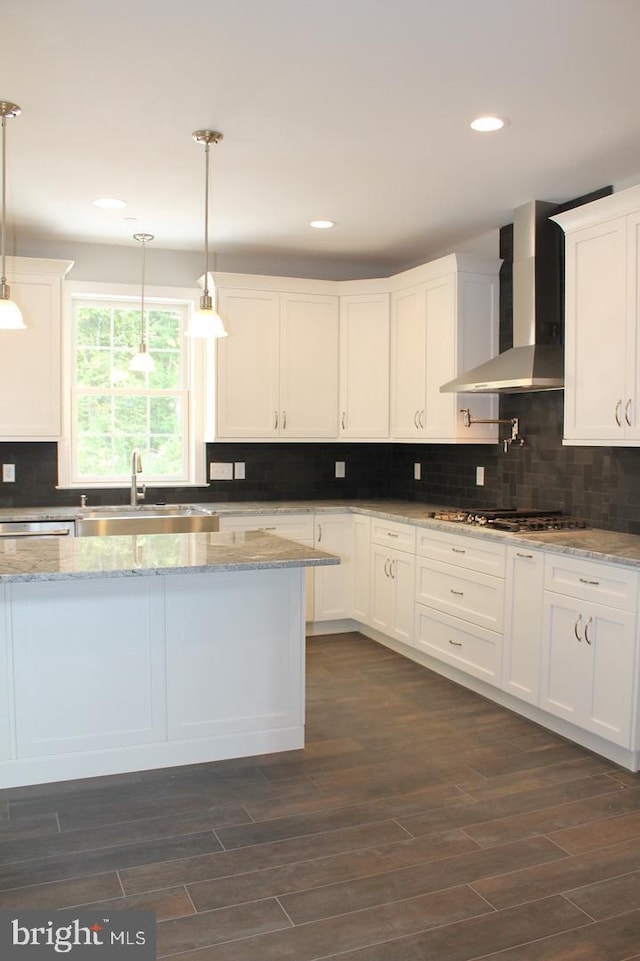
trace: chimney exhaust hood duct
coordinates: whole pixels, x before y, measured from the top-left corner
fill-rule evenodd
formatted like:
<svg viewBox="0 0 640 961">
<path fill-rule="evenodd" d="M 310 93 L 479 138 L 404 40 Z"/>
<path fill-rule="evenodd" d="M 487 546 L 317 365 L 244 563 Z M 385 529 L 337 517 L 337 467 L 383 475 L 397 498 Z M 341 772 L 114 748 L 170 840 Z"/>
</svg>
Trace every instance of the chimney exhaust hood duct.
<svg viewBox="0 0 640 961">
<path fill-rule="evenodd" d="M 513 239 L 513 347 L 441 386 L 440 392 L 489 393 L 508 393 L 542 391 L 562 389 L 564 385 L 564 352 L 559 342 L 561 326 L 561 260 L 558 227 L 547 218 L 558 209 L 556 204 L 533 201 L 514 210 Z"/>
</svg>

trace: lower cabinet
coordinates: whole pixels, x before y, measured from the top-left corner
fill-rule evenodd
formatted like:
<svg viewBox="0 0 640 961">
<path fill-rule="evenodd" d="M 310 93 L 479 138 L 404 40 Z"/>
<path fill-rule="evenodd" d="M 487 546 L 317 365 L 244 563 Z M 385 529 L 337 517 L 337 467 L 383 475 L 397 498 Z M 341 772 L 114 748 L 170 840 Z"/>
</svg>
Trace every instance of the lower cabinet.
<svg viewBox="0 0 640 961">
<path fill-rule="evenodd" d="M 542 661 L 543 665 L 540 706 L 551 713 L 624 747 L 631 747 L 634 690 L 635 640 L 636 619 L 633 614 L 545 591 Z"/>
<path fill-rule="evenodd" d="M 494 631 L 487 630 L 420 604 L 416 608 L 416 620 L 414 646 L 418 650 L 447 663 L 492 685 L 500 685 L 501 651 L 502 636 Z"/>
<path fill-rule="evenodd" d="M 313 620 L 320 621 L 350 618 L 352 614 L 352 519 L 350 514 L 337 514 L 326 513 L 315 516 L 315 547 L 340 556 L 341 562 L 338 566 L 315 568 L 314 575 Z"/>
<path fill-rule="evenodd" d="M 371 518 L 366 515 L 354 514 L 352 518 L 352 553 L 353 557 L 352 572 L 352 617 L 364 625 L 370 625 L 370 614 L 371 580 L 370 576 L 371 566 Z"/>
<path fill-rule="evenodd" d="M 372 543 L 370 558 L 370 582 L 371 586 L 370 607 L 370 626 L 393 638 L 401 641 L 408 645 L 413 643 L 415 556 L 406 552 L 387 548 Z"/>
<path fill-rule="evenodd" d="M 533 705 L 537 705 L 539 700 L 541 647 L 542 643 L 542 609 L 544 566 L 544 553 L 519 546 L 507 548 L 506 589 L 502 686 L 505 691 Z"/>
</svg>

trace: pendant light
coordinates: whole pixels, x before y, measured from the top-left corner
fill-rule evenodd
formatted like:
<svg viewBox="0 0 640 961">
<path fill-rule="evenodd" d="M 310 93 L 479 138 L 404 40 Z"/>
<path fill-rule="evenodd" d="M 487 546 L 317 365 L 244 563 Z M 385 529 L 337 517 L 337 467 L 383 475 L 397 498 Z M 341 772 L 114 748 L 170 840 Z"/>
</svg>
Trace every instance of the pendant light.
<svg viewBox="0 0 640 961">
<path fill-rule="evenodd" d="M 6 119 L 20 115 L 21 109 L 17 104 L 0 101 L 0 115 L 2 119 L 2 214 L 1 237 L 1 267 L 0 290 L 0 330 L 18 330 L 26 328 L 19 306 L 10 297 L 10 288 L 6 281 L 5 266 L 6 253 L 5 246 L 6 220 Z"/>
<path fill-rule="evenodd" d="M 133 235 L 135 240 L 142 244 L 142 274 L 141 297 L 140 328 L 140 342 L 139 351 L 133 357 L 129 365 L 129 370 L 137 372 L 149 372 L 155 369 L 155 365 L 154 360 L 148 352 L 145 337 L 145 302 L 144 298 L 145 284 L 145 262 L 146 244 L 154 239 L 154 235 L 143 233 L 138 233 Z"/>
<path fill-rule="evenodd" d="M 205 145 L 205 207 L 204 236 L 205 258 L 204 287 L 203 294 L 200 300 L 199 308 L 192 313 L 186 332 L 187 336 L 205 338 L 220 338 L 228 336 L 222 319 L 215 309 L 214 299 L 215 295 L 215 288 L 212 282 L 213 298 L 210 292 L 209 287 L 210 280 L 209 265 L 208 221 L 209 211 L 209 149 L 211 144 L 220 142 L 224 137 L 221 133 L 209 130 L 198 130 L 193 133 L 193 139 Z"/>
</svg>

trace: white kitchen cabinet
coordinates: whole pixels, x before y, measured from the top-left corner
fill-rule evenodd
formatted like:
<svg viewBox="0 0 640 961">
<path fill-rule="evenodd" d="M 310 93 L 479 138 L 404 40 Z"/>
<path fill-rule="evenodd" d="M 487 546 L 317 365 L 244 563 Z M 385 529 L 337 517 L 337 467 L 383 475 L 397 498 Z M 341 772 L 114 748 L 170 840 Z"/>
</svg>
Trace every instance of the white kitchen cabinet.
<svg viewBox="0 0 640 961">
<path fill-rule="evenodd" d="M 544 554 L 523 545 L 506 547 L 506 590 L 502 686 L 505 691 L 531 704 L 537 705 L 539 700 L 541 647 L 542 643 L 542 615 L 544 576 Z"/>
<path fill-rule="evenodd" d="M 638 354 L 640 314 L 640 188 L 634 187 L 552 217 L 565 230 L 565 410 L 564 443 L 616 446 L 638 446 L 640 442 L 640 358 Z"/>
<path fill-rule="evenodd" d="M 440 386 L 458 374 L 483 362 L 498 352 L 498 264 L 451 255 L 400 276 L 399 282 L 413 280 L 418 282 L 394 291 L 391 298 L 391 433 L 393 438 L 425 442 L 429 440 L 448 443 L 489 443 L 498 441 L 497 426 L 484 424 L 464 425 L 461 408 L 470 408 L 473 419 L 488 420 L 497 418 L 497 396 L 440 393 Z"/>
<path fill-rule="evenodd" d="M 371 541 L 371 517 L 366 515 L 354 514 L 352 520 L 352 544 L 353 560 L 352 581 L 353 585 L 352 608 L 352 618 L 364 624 L 369 624 L 370 618 L 370 605 L 371 585 L 370 581 L 371 555 L 370 547 Z"/>
<path fill-rule="evenodd" d="M 415 527 L 381 519 L 373 518 L 371 528 L 370 575 L 370 626 L 410 646 L 413 641 L 415 562 Z"/>
<path fill-rule="evenodd" d="M 415 598 L 415 644 L 416 649 L 496 686 L 500 684 L 503 632 L 505 547 L 488 539 L 420 528 L 417 535 L 417 556 Z"/>
<path fill-rule="evenodd" d="M 389 434 L 389 322 L 389 293 L 372 293 L 340 296 L 340 437 L 352 439 L 388 438 Z"/>
<path fill-rule="evenodd" d="M 352 611 L 352 577 L 353 573 L 352 554 L 352 517 L 349 513 L 337 514 L 327 513 L 315 515 L 315 547 L 339 556 L 342 561 L 339 566 L 316 568 L 314 572 L 314 609 L 313 620 L 317 622 L 350 618 Z"/>
<path fill-rule="evenodd" d="M 636 619 L 634 614 L 556 594 L 545 592 L 540 706 L 547 711 L 605 739 L 627 748 L 631 746 L 633 705 L 635 691 Z"/>
<path fill-rule="evenodd" d="M 20 307 L 27 329 L 2 332 L 2 349 L 0 353 L 0 439 L 27 440 L 50 440 L 61 436 L 61 315 L 62 279 L 73 265 L 71 261 L 48 260 L 8 257 L 6 267 L 12 298 Z"/>
<path fill-rule="evenodd" d="M 217 343 L 217 437 L 233 439 L 303 439 L 336 438 L 338 430 L 338 301 L 336 296 L 224 287 L 218 291 L 218 307 L 230 335 Z"/>
</svg>

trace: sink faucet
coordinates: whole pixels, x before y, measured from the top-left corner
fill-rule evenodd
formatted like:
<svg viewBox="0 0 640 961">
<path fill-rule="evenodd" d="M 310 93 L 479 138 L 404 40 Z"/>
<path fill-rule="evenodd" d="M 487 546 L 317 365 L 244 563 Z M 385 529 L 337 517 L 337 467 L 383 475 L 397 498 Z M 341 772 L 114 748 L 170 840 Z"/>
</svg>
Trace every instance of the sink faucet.
<svg viewBox="0 0 640 961">
<path fill-rule="evenodd" d="M 132 452 L 131 467 L 131 491 L 130 502 L 131 506 L 137 506 L 139 502 L 145 499 L 146 485 L 142 484 L 140 488 L 137 481 L 137 474 L 142 472 L 142 465 L 141 456 L 139 448 L 134 448 Z"/>
</svg>

